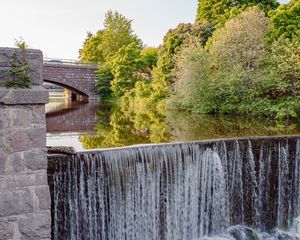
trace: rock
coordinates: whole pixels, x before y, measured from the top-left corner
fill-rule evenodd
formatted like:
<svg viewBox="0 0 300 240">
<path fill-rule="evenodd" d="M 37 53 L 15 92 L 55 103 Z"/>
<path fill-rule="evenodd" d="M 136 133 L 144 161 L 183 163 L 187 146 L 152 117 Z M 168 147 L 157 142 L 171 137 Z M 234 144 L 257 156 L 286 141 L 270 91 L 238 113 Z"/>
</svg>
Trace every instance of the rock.
<svg viewBox="0 0 300 240">
<path fill-rule="evenodd" d="M 227 229 L 226 232 L 230 235 L 236 240 L 260 240 L 260 239 L 255 231 L 252 229 L 251 228 L 239 225 L 235 225 L 237 226 L 232 226 Z"/>
<path fill-rule="evenodd" d="M 47 153 L 50 154 L 62 154 L 71 155 L 75 155 L 77 154 L 76 150 L 72 147 L 47 147 Z"/>
</svg>

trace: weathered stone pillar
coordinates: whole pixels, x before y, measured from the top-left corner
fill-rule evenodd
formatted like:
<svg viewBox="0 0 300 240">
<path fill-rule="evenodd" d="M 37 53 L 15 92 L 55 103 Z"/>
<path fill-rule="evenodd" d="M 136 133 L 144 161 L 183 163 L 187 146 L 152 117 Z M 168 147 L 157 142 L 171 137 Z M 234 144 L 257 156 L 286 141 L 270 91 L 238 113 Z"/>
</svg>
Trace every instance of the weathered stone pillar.
<svg viewBox="0 0 300 240">
<path fill-rule="evenodd" d="M 30 79 L 32 85 L 30 89 L 8 89 L 4 87 L 0 87 L 0 240 L 10 239 L 15 240 L 49 240 L 51 228 L 50 201 L 50 197 L 47 179 L 46 135 L 45 112 L 45 105 L 48 101 L 48 91 L 42 87 L 42 68 L 43 60 L 41 51 L 28 49 L 25 52 L 31 68 Z M 0 85 L 4 82 L 7 76 L 7 70 L 11 67 L 13 54 L 16 53 L 20 57 L 23 50 L 8 48 L 0 48 Z"/>
</svg>

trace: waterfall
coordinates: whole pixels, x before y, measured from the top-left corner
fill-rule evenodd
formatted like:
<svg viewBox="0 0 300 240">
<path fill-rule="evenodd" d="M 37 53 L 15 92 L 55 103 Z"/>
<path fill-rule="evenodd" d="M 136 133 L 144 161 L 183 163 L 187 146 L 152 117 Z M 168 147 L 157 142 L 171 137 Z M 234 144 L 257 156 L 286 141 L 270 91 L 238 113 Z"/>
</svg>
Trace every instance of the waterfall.
<svg viewBox="0 0 300 240">
<path fill-rule="evenodd" d="M 170 240 L 217 239 L 238 239 L 239 234 L 252 234 L 252 227 L 257 233 L 258 239 L 269 239 L 264 235 L 258 235 L 262 231 L 268 232 L 277 228 L 287 230 L 293 226 L 296 230 L 300 228 L 296 218 L 300 215 L 300 139 L 293 137 L 287 138 L 265 138 L 216 141 L 144 146 L 121 149 L 85 152 L 57 161 L 48 161 L 52 166 L 49 174 L 52 203 L 52 236 L 53 240 L 70 239 L 86 239 L 151 240 L 155 239 Z M 277 231 L 270 239 L 279 239 L 282 234 Z"/>
</svg>

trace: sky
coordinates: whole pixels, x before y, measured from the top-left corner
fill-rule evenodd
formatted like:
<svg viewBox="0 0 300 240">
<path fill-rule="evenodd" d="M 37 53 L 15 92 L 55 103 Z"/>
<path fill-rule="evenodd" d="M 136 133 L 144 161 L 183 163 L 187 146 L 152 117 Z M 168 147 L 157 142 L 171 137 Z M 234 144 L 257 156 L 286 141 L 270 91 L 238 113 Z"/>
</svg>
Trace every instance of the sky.
<svg viewBox="0 0 300 240">
<path fill-rule="evenodd" d="M 109 10 L 116 10 L 128 18 L 133 20 L 132 25 L 133 30 L 142 40 L 147 46 L 159 46 L 162 42 L 163 37 L 168 30 L 175 27 L 180 23 L 193 22 L 195 19 L 198 0 L 109 0 L 1 0 L 0 6 L 1 10 L 0 19 L 0 27 L 1 31 L 0 42 L 0 47 L 14 47 L 15 39 L 21 38 L 32 48 L 40 49 L 44 52 L 44 57 L 53 58 L 74 59 L 78 59 L 78 51 L 82 46 L 88 31 L 94 33 L 98 30 L 103 28 L 103 24 L 105 13 Z M 281 0 L 283 4 L 289 0 Z"/>
</svg>

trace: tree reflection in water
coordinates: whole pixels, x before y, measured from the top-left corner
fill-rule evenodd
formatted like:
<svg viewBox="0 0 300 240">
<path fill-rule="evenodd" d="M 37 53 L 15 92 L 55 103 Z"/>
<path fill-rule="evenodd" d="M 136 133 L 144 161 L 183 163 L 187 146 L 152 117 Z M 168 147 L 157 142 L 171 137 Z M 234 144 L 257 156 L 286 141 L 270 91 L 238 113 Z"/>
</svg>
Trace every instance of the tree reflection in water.
<svg viewBox="0 0 300 240">
<path fill-rule="evenodd" d="M 300 134 L 300 123 L 287 121 L 281 122 L 268 119 L 247 118 L 239 116 L 209 115 L 203 114 L 192 114 L 187 112 L 173 111 L 164 111 L 148 108 L 128 108 L 125 106 L 113 106 L 110 111 L 106 112 L 98 111 L 97 116 L 98 121 L 95 126 L 96 134 L 90 135 L 84 135 L 79 138 L 85 149 L 100 148 L 119 147 L 137 144 L 158 143 L 162 143 L 178 141 L 188 141 L 232 137 L 275 135 L 279 135 Z"/>
</svg>

